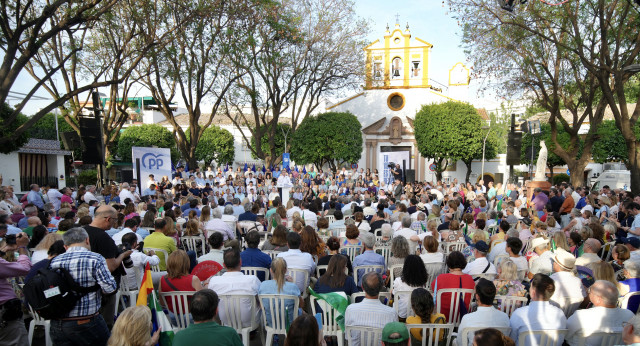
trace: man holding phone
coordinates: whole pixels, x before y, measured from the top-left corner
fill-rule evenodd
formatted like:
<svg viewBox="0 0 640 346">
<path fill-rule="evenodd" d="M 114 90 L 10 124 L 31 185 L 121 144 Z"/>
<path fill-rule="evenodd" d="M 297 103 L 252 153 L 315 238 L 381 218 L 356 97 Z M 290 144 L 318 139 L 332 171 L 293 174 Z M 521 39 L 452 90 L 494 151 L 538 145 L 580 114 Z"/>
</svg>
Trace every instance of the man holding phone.
<svg viewBox="0 0 640 346">
<path fill-rule="evenodd" d="M 140 283 L 138 278 L 136 278 L 136 268 L 138 268 L 139 273 L 143 273 L 148 262 L 151 266 L 160 264 L 160 260 L 153 250 L 149 250 L 148 254 L 142 253 L 143 243 L 138 241 L 137 234 L 132 232 L 122 235 L 122 243 L 127 250 L 132 250 L 130 257 L 133 263 L 133 267 L 127 268 L 125 265 L 127 288 L 135 290 L 138 288 Z"/>
</svg>

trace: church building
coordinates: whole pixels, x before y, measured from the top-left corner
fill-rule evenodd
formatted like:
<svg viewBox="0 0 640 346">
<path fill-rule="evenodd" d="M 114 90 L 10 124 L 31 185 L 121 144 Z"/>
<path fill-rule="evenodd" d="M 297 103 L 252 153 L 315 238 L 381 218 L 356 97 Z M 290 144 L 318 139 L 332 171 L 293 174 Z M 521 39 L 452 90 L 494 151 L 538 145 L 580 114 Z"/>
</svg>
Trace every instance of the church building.
<svg viewBox="0 0 640 346">
<path fill-rule="evenodd" d="M 366 59 L 365 64 L 366 70 L 363 91 L 359 93 L 327 107 L 327 111 L 343 112 L 348 111 L 356 115 L 363 127 L 363 151 L 358 167 L 376 169 L 380 172 L 379 179 L 388 183 L 391 176 L 387 167 L 390 162 L 399 163 L 405 169 L 407 181 L 433 179 L 429 174 L 429 162 L 419 154 L 414 136 L 413 121 L 416 113 L 423 105 L 449 101 L 468 101 L 469 69 L 461 63 L 454 65 L 449 72 L 448 90 L 444 93 L 429 77 L 429 67 L 433 45 L 417 37 L 412 37 L 408 24 L 403 31 L 397 22 L 392 32 L 387 27 L 383 40 L 377 40 L 364 48 Z"/>
</svg>

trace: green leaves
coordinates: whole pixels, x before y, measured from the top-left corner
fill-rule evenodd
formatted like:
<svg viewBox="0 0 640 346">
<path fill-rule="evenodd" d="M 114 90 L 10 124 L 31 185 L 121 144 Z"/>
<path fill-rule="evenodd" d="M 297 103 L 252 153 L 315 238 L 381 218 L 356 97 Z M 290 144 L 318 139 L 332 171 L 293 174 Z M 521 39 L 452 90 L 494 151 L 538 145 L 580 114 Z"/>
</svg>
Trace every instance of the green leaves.
<svg viewBox="0 0 640 346">
<path fill-rule="evenodd" d="M 150 147 L 155 146 L 161 148 L 170 148 L 172 160 L 177 160 L 178 154 L 174 135 L 165 128 L 159 125 L 153 124 L 145 124 L 140 126 L 131 126 L 127 128 L 121 133 L 117 148 L 117 153 L 121 160 L 125 162 L 131 162 L 131 147 L 135 146 L 140 147 Z"/>
<path fill-rule="evenodd" d="M 598 163 L 602 163 L 618 161 L 624 162 L 625 164 L 629 161 L 627 149 L 624 138 L 616 125 L 614 120 L 606 120 L 599 126 L 597 131 L 598 139 L 593 145 L 592 152 L 593 160 Z M 640 124 L 636 123 L 634 130 L 636 139 L 640 139 Z"/>
<path fill-rule="evenodd" d="M 361 125 L 356 116 L 348 112 L 330 112 L 306 117 L 295 132 L 291 141 L 291 158 L 298 164 L 312 164 L 321 165 L 326 162 L 331 164 L 352 163 L 358 162 L 361 157 L 363 143 Z"/>
<path fill-rule="evenodd" d="M 215 125 L 212 125 L 204 130 L 196 146 L 195 155 L 196 160 L 205 162 L 205 164 L 209 164 L 211 161 L 215 161 L 219 165 L 223 165 L 228 163 L 232 163 L 235 156 L 234 139 L 230 132 Z M 188 142 L 190 139 L 190 132 L 188 129 L 186 132 Z"/>
<path fill-rule="evenodd" d="M 26 116 L 19 113 L 15 120 L 7 124 L 7 118 L 11 116 L 14 111 L 8 104 L 4 103 L 0 108 L 0 138 L 6 138 L 14 132 L 28 120 Z M 18 149 L 28 142 L 28 133 L 22 133 L 16 140 L 0 145 L 0 153 L 7 154 L 12 152 Z"/>
<path fill-rule="evenodd" d="M 415 133 L 418 149 L 422 156 L 432 159 L 439 159 L 443 158 L 454 161 L 467 159 L 474 156 L 478 151 L 482 152 L 482 119 L 472 105 L 459 102 L 449 101 L 445 103 L 426 105 L 416 114 L 414 125 Z"/>
</svg>

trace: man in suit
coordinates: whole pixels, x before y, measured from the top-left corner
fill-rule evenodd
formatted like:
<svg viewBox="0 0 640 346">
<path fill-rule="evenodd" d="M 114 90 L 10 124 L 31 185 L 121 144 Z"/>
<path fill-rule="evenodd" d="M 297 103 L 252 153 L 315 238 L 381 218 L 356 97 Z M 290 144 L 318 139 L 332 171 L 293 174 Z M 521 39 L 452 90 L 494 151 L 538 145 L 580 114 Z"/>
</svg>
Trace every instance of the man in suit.
<svg viewBox="0 0 640 346">
<path fill-rule="evenodd" d="M 396 178 L 394 185 L 393 193 L 396 200 L 400 200 L 401 196 L 403 192 L 403 186 L 401 182 L 400 178 Z"/>
</svg>

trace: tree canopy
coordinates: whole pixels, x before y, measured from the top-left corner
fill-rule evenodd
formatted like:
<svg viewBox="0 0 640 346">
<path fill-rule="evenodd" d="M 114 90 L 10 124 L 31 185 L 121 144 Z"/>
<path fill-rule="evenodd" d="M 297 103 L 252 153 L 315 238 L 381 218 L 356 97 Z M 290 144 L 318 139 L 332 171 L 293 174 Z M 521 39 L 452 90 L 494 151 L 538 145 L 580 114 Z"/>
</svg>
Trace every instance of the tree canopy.
<svg viewBox="0 0 640 346">
<path fill-rule="evenodd" d="M 145 125 L 127 127 L 120 135 L 118 142 L 117 151 L 118 155 L 123 162 L 132 162 L 132 155 L 131 148 L 135 146 L 138 147 L 150 147 L 155 146 L 161 148 L 169 148 L 171 151 L 171 157 L 174 161 L 178 159 L 178 152 L 176 146 L 174 135 L 165 128 L 159 125 L 153 124 L 143 124 Z"/>
<path fill-rule="evenodd" d="M 12 134 L 25 123 L 27 122 L 28 118 L 24 115 L 20 113 L 17 116 L 14 121 L 8 121 L 8 118 L 11 117 L 14 111 L 7 103 L 2 103 L 0 110 L 0 137 L 4 138 L 9 136 Z M 22 134 L 18 136 L 12 141 L 0 145 L 0 153 L 7 154 L 17 150 L 25 144 L 27 143 L 29 137 L 26 132 L 22 132 Z"/>
<path fill-rule="evenodd" d="M 204 161 L 207 165 L 213 161 L 220 165 L 228 164 L 232 163 L 235 156 L 234 138 L 230 132 L 215 125 L 212 125 L 204 130 L 196 148 L 195 154 L 197 161 Z M 190 131 L 187 131 L 187 140 L 190 140 Z"/>
<path fill-rule="evenodd" d="M 361 157 L 363 143 L 361 125 L 356 116 L 348 112 L 328 112 L 305 118 L 300 124 L 291 141 L 291 158 L 298 164 L 313 164 L 320 168 L 327 163 L 333 170 L 345 163 L 349 164 L 358 162 Z"/>
<path fill-rule="evenodd" d="M 565 161 L 555 153 L 556 144 L 552 139 L 551 126 L 547 123 L 541 123 L 541 133 L 533 136 L 530 133 L 523 133 L 521 151 L 521 163 L 529 165 L 532 159 L 531 155 L 532 141 L 532 136 L 533 138 L 533 164 L 536 164 L 538 156 L 541 146 L 539 141 L 544 140 L 548 150 L 547 163 L 547 167 L 551 172 L 551 178 L 553 178 L 553 167 L 565 165 Z M 573 148 L 569 148 L 572 142 L 569 134 L 561 128 L 558 128 L 556 142 L 563 146 L 563 149 L 569 152 L 573 152 Z"/>
<path fill-rule="evenodd" d="M 477 155 L 478 151 L 482 152 L 482 119 L 472 105 L 465 103 L 453 101 L 449 101 L 444 103 L 425 105 L 417 112 L 414 123 L 415 136 L 419 152 L 426 158 L 435 160 L 438 181 L 441 179 L 441 174 L 449 163 L 467 159 Z"/>
<path fill-rule="evenodd" d="M 267 162 L 278 163 L 282 159 L 282 155 L 285 151 L 285 133 L 288 141 L 287 143 L 289 147 L 292 139 L 291 127 L 287 124 L 278 123 L 274 129 L 271 129 L 274 123 L 270 123 L 267 125 L 262 125 L 260 129 L 253 130 L 254 132 L 273 133 L 273 135 L 260 137 L 261 144 L 260 149 L 256 148 L 256 137 L 251 137 L 250 144 L 251 155 L 253 159 L 260 159 L 260 157 L 256 154 L 261 151 L 267 155 L 265 161 Z M 273 157 L 270 155 L 276 155 Z"/>
<path fill-rule="evenodd" d="M 606 120 L 599 126 L 597 134 L 598 136 L 598 140 L 594 145 L 592 151 L 593 160 L 598 163 L 615 162 L 619 161 L 627 164 L 629 161 L 628 151 L 626 147 L 624 138 L 616 125 L 614 120 Z M 636 123 L 634 131 L 636 138 L 640 139 L 640 124 Z"/>
</svg>

